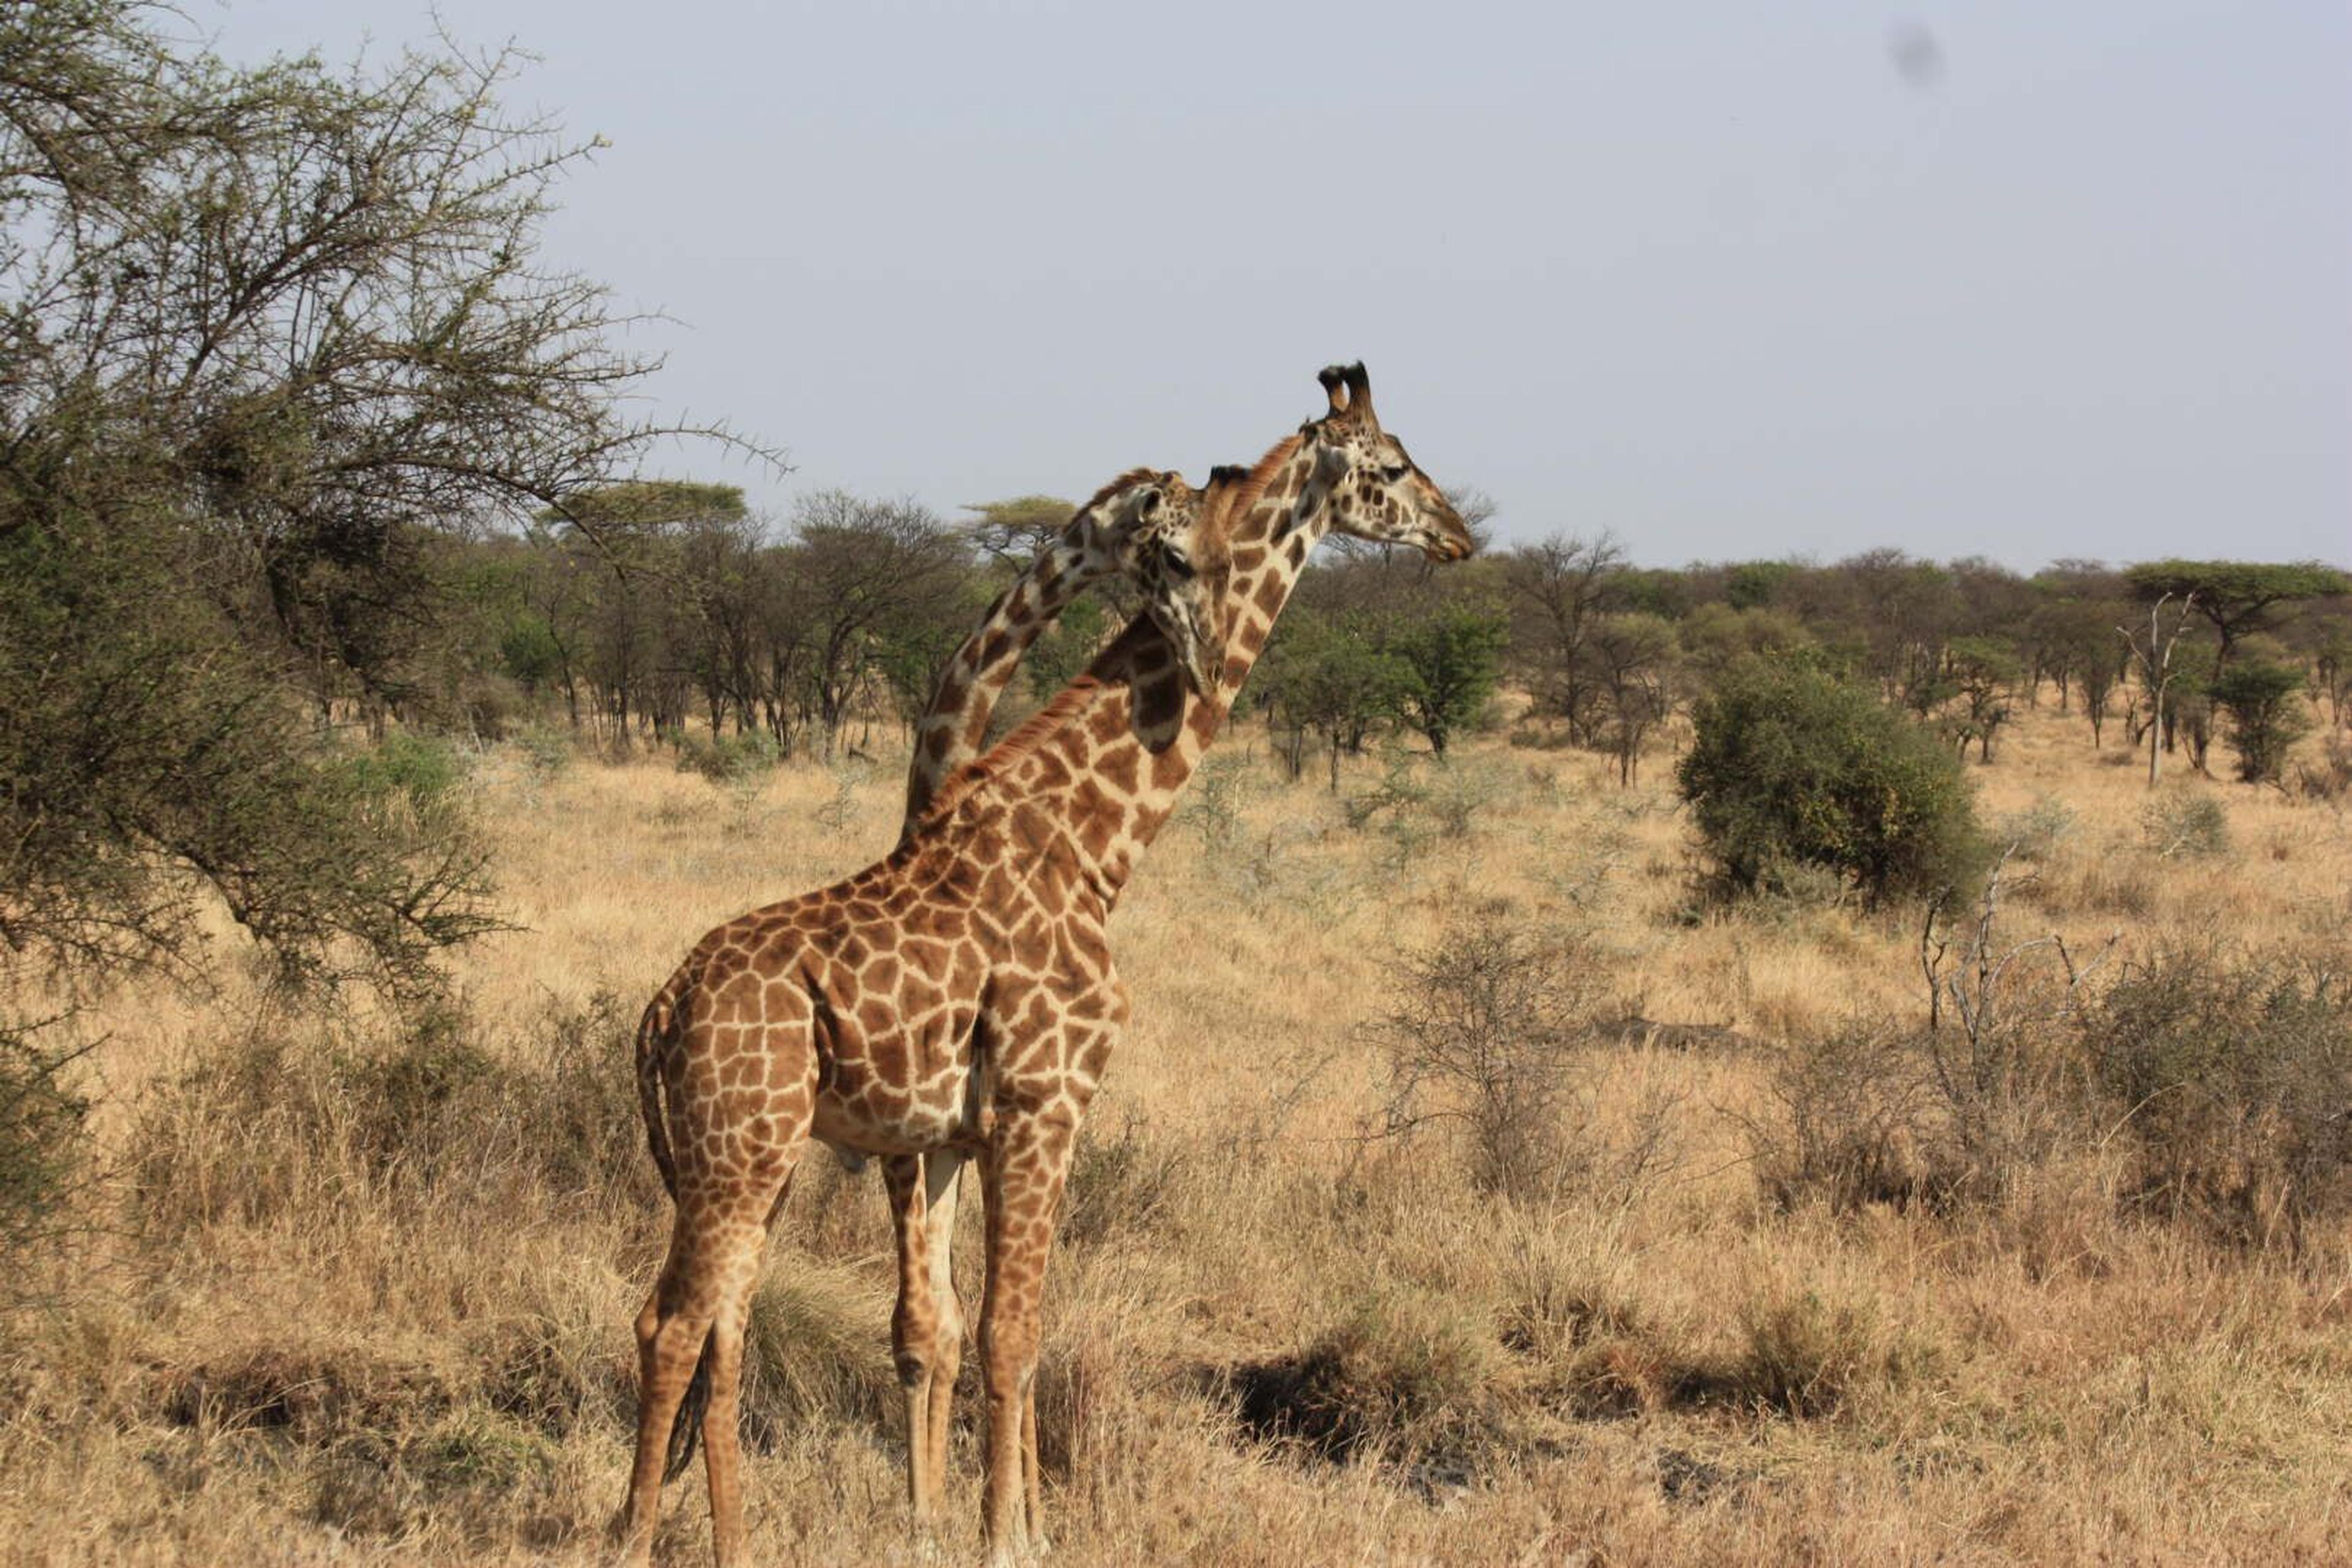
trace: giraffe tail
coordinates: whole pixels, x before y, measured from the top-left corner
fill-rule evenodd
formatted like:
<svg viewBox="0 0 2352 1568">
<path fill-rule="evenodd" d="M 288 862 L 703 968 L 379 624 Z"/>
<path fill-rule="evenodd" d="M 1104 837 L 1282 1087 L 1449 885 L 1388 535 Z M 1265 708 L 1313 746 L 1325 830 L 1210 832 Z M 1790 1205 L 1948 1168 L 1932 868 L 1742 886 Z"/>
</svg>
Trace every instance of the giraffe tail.
<svg viewBox="0 0 2352 1568">
<path fill-rule="evenodd" d="M 638 1027 L 635 1044 L 635 1070 L 640 1109 L 651 1152 L 667 1193 L 676 1200 L 677 1178 L 675 1159 L 670 1146 L 664 1100 L 663 1060 L 665 1048 L 673 1039 L 678 1019 L 672 999 L 672 987 L 667 985 L 646 1008 Z"/>
<path fill-rule="evenodd" d="M 700 1353 L 671 1428 L 663 1484 L 676 1480 L 690 1464 L 696 1451 L 710 1393 L 712 1340 L 707 1334 Z"/>
<path fill-rule="evenodd" d="M 680 1020 L 673 984 L 658 994 L 641 1018 L 636 1038 L 635 1068 L 641 1113 L 651 1153 L 667 1189 L 675 1203 L 677 1188 L 675 1158 L 670 1145 L 665 1104 L 664 1056 L 674 1040 Z M 710 1393 L 712 1339 L 706 1333 L 698 1359 L 670 1429 L 663 1483 L 676 1480 L 693 1460 Z"/>
</svg>

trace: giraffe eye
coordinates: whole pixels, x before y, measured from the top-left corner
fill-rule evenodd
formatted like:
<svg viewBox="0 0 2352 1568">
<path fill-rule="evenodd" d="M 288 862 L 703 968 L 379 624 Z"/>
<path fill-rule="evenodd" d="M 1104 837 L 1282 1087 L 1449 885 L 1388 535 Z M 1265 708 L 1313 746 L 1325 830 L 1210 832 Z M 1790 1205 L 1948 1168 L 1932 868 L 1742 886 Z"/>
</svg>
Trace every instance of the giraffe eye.
<svg viewBox="0 0 2352 1568">
<path fill-rule="evenodd" d="M 1166 553 L 1165 562 L 1167 568 L 1172 575 L 1179 577 L 1188 577 L 1193 574 L 1193 569 L 1184 552 L 1171 547 Z"/>
<path fill-rule="evenodd" d="M 1385 481 L 1392 484 L 1402 480 L 1412 471 L 1409 464 L 1399 464 L 1385 468 L 1381 471 L 1381 477 Z"/>
</svg>

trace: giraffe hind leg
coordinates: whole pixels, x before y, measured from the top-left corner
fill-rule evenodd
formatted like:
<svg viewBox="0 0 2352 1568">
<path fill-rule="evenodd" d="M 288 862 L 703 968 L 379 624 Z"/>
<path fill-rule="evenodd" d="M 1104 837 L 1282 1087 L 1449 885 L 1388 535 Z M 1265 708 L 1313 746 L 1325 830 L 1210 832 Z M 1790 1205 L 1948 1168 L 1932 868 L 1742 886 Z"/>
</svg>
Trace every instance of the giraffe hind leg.
<svg viewBox="0 0 2352 1568">
<path fill-rule="evenodd" d="M 628 1565 L 648 1562 L 662 1485 L 687 1468 L 699 1441 L 709 1472 L 719 1562 L 737 1562 L 741 1556 L 739 1405 L 741 1347 L 767 1234 L 782 1203 L 803 1142 L 796 1140 L 777 1172 L 765 1180 L 730 1194 L 725 1205 L 698 1205 L 679 1210 L 663 1274 L 637 1322 L 642 1368 L 637 1443 L 628 1497 L 613 1528 Z"/>
<path fill-rule="evenodd" d="M 714 1556 L 718 1568 L 731 1568 L 746 1560 L 741 1486 L 740 1392 L 743 1349 L 750 1310 L 756 1290 L 766 1235 L 765 1224 L 738 1245 L 725 1269 L 727 1284 L 705 1351 L 704 1364 L 709 1370 L 709 1407 L 702 1441 L 714 1533 Z"/>
<path fill-rule="evenodd" d="M 640 1346 L 640 1394 L 636 1448 L 626 1499 L 612 1527 L 626 1564 L 642 1564 L 648 1561 L 660 1496 L 689 1388 L 702 1363 L 712 1316 L 692 1311 L 681 1296 L 687 1272 L 679 1264 L 687 1253 L 687 1226 L 681 1214 L 667 1263 L 635 1326 Z"/>
</svg>

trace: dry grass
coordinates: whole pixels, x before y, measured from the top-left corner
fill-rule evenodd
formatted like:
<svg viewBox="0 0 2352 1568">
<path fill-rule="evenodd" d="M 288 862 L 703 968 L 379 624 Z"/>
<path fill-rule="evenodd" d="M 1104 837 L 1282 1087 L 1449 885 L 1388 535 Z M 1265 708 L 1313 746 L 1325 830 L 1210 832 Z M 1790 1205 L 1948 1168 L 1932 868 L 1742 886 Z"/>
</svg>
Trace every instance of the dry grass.
<svg viewBox="0 0 2352 1568">
<path fill-rule="evenodd" d="M 1219 818 L 1180 820 L 1131 889 L 1116 927 L 1138 1016 L 1092 1119 L 1048 1303 L 1040 1417 L 1057 1559 L 1091 1563 L 2336 1562 L 2352 1560 L 2352 1250 L 2338 1230 L 2297 1253 L 2229 1246 L 2133 1209 L 2114 1152 L 2086 1142 L 2037 1167 L 1997 1209 L 1781 1206 L 1760 1193 L 1739 1119 L 1764 1113 L 1776 1061 L 1855 1016 L 1919 1019 L 1915 929 L 1819 900 L 1722 913 L 1693 906 L 1686 831 L 1662 782 L 1620 792 L 1603 759 L 1477 744 L 1459 765 L 1477 777 L 1422 826 L 1349 828 L 1342 805 L 1255 763 L 1228 763 Z M 752 795 L 656 764 L 535 770 L 520 751 L 486 758 L 472 782 L 518 924 L 458 962 L 458 1008 L 437 1021 L 259 1012 L 226 941 L 218 998 L 126 992 L 88 1020 L 101 1174 L 79 1200 L 92 1226 L 43 1272 L 0 1361 L 0 1557 L 26 1563 L 591 1563 L 621 1488 L 632 1395 L 629 1326 L 667 1225 L 627 1101 L 625 1026 L 686 943 L 719 919 L 857 868 L 895 833 L 898 777 L 789 770 Z M 1463 919 L 1579 932 L 1627 1013 L 1730 1033 L 1629 1034 L 1583 1115 L 1604 1135 L 1670 1103 L 1677 1157 L 1627 1194 L 1571 1187 L 1533 1205 L 1481 1195 L 1442 1143 L 1361 1143 L 1384 1089 L 1374 1019 L 1407 956 Z M 2029 716 L 1979 779 L 1987 813 L 2034 829 L 2018 930 L 2148 947 L 2212 931 L 2283 946 L 2338 941 L 2352 918 L 2352 822 L 2328 804 L 2187 780 L 2225 806 L 2229 853 L 2166 857 L 2147 837 L 2140 773 L 2094 758 L 2079 724 Z M 747 1415 L 753 1541 L 764 1561 L 909 1562 L 887 1351 L 887 1239 L 877 1184 L 816 1163 L 791 1202 L 763 1290 Z M 950 1557 L 976 1554 L 976 1442 L 960 1435 Z M 698 1562 L 708 1539 L 698 1494 L 684 1489 L 656 1555 Z"/>
</svg>

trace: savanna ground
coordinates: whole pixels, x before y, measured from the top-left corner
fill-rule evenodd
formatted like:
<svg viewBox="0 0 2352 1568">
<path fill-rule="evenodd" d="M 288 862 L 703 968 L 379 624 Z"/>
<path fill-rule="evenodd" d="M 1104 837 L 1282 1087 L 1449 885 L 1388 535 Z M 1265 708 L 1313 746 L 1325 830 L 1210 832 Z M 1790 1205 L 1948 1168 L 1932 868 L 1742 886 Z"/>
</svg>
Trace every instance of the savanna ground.
<svg viewBox="0 0 2352 1568">
<path fill-rule="evenodd" d="M 1041 1410 L 1055 1561 L 1302 1563 L 2352 1562 L 2352 1251 L 2332 1210 L 2283 1245 L 2136 1206 L 2119 1130 L 2053 1140 L 1975 1202 L 1823 1201 L 1817 1187 L 1775 1181 L 1791 1053 L 1858 1020 L 1925 1021 L 1916 910 L 1875 914 L 1823 896 L 1707 909 L 1664 757 L 1622 791 L 1602 758 L 1477 739 L 1411 799 L 1351 826 L 1342 800 L 1381 786 L 1383 763 L 1352 763 L 1343 796 L 1279 780 L 1255 724 L 1230 736 L 1129 891 L 1115 926 L 1137 1018 L 1089 1119 L 1047 1299 Z M 616 766 L 507 747 L 482 755 L 464 787 L 491 838 L 512 930 L 462 953 L 453 999 L 423 1017 L 265 1001 L 259 977 L 230 973 L 205 1001 L 161 988 L 119 994 L 84 1019 L 98 1155 L 0 1361 L 0 1558 L 25 1563 L 590 1563 L 620 1493 L 634 1407 L 631 1323 L 669 1222 L 638 1131 L 627 1058 L 636 1008 L 708 925 L 861 866 L 895 837 L 901 767 L 788 768 L 733 792 L 651 758 Z M 2079 961 L 2121 932 L 2102 975 L 2180 943 L 2338 952 L 2352 914 L 2352 824 L 2339 805 L 2190 778 L 2163 794 L 2222 803 L 2228 847 L 2200 857 L 2149 827 L 2142 770 L 2091 752 L 2079 722 L 2041 714 L 1974 775 L 1985 816 L 2023 834 L 2002 910 L 2002 943 L 2059 931 Z M 763 1562 L 911 1563 L 887 1330 L 890 1262 L 878 1181 L 804 1164 L 761 1294 L 747 1407 L 750 1527 Z M 1388 1138 L 1389 1034 L 1414 957 L 1482 929 L 1566 944 L 1583 1029 L 1534 1190 L 1506 1200 L 1475 1183 L 1475 1142 L 1445 1123 Z M 976 1557 L 978 1441 L 959 1433 L 943 1561 Z M 670 1493 L 656 1560 L 700 1562 L 709 1538 L 698 1471 Z M 2050 993 L 2046 948 L 2021 959 L 2014 983 Z M 977 1204 L 966 1204 L 961 1267 L 977 1267 Z"/>
</svg>

